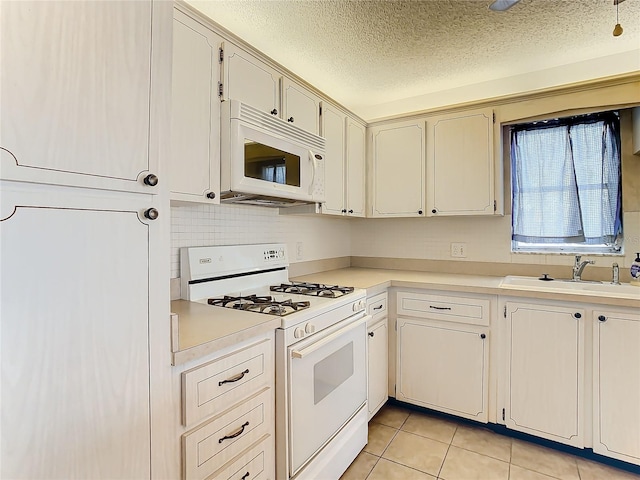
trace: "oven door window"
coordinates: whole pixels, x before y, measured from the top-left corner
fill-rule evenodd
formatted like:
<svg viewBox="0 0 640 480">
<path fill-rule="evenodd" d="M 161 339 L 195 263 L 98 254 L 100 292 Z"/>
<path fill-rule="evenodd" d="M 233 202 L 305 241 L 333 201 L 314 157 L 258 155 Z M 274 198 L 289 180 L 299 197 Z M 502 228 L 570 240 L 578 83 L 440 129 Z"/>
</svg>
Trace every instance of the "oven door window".
<svg viewBox="0 0 640 480">
<path fill-rule="evenodd" d="M 366 400 L 366 319 L 359 319 L 338 330 L 328 334 L 317 333 L 310 338 L 289 348 L 289 382 L 290 402 L 289 406 L 290 432 L 290 472 L 294 475 L 362 406 Z"/>
<path fill-rule="evenodd" d="M 288 153 L 267 145 L 245 139 L 244 144 L 244 173 L 245 177 L 252 178 L 278 184 L 300 187 L 301 182 L 300 167 L 301 160 L 300 156 Z"/>
</svg>

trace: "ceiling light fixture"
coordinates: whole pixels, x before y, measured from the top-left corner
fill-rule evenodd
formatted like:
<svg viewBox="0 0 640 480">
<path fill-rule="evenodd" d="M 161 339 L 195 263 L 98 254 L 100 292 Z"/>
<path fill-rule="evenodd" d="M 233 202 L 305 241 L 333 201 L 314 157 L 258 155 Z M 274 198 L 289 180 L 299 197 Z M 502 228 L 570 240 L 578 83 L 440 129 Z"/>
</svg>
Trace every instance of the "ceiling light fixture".
<svg viewBox="0 0 640 480">
<path fill-rule="evenodd" d="M 488 8 L 493 11 L 497 11 L 500 12 L 505 11 L 507 10 L 520 1 L 521 0 L 495 0 L 490 4 Z"/>
<path fill-rule="evenodd" d="M 618 13 L 618 9 L 619 3 L 620 3 L 625 0 L 613 0 L 613 2 L 616 7 L 616 24 L 612 32 L 614 37 L 618 37 L 619 36 L 623 33 L 623 29 L 620 24 L 619 22 Z"/>
</svg>

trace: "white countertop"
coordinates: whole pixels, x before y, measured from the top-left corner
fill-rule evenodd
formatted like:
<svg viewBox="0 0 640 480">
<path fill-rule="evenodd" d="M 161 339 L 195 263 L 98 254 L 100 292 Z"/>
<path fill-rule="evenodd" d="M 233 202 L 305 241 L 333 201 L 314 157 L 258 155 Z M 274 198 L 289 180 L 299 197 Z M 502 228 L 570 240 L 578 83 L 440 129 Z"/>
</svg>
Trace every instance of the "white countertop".
<svg viewBox="0 0 640 480">
<path fill-rule="evenodd" d="M 502 289 L 500 285 L 504 277 L 466 275 L 400 270 L 372 269 L 352 267 L 328 271 L 297 277 L 291 280 L 343 285 L 366 289 L 368 297 L 384 291 L 389 287 L 398 287 L 461 292 L 566 301 L 640 308 L 640 286 L 637 299 L 616 297 L 615 292 L 584 292 L 566 293 L 537 290 L 533 287 L 527 290 Z M 178 322 L 173 330 L 174 340 L 173 364 L 181 364 L 274 329 L 280 325 L 280 317 L 261 315 L 229 309 L 212 308 L 207 305 L 183 300 L 171 301 L 171 311 L 178 316 Z"/>
</svg>

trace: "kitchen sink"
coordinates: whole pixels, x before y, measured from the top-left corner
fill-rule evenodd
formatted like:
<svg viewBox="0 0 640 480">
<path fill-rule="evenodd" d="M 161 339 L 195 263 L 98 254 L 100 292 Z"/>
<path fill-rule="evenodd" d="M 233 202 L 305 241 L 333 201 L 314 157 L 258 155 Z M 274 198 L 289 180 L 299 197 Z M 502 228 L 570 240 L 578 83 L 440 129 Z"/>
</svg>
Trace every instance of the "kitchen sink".
<svg viewBox="0 0 640 480">
<path fill-rule="evenodd" d="M 603 282 L 577 281 L 558 279 L 549 281 L 541 280 L 536 277 L 514 276 L 505 276 L 500 285 L 500 288 L 520 290 L 565 293 L 584 295 L 604 296 L 619 298 L 640 299 L 640 288 L 627 284 L 623 284 L 617 285 Z"/>
</svg>

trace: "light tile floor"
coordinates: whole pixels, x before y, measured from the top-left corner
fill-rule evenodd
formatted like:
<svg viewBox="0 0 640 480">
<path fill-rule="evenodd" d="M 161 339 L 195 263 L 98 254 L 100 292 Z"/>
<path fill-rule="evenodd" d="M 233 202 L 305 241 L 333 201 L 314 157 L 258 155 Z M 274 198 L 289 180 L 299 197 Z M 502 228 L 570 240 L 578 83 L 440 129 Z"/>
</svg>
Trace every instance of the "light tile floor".
<svg viewBox="0 0 640 480">
<path fill-rule="evenodd" d="M 500 435 L 481 427 L 456 422 L 386 404 L 370 422 L 368 443 L 340 480 L 432 480 L 436 479 L 455 480 L 640 480 L 640 476 L 595 462 L 534 444 Z"/>
</svg>

